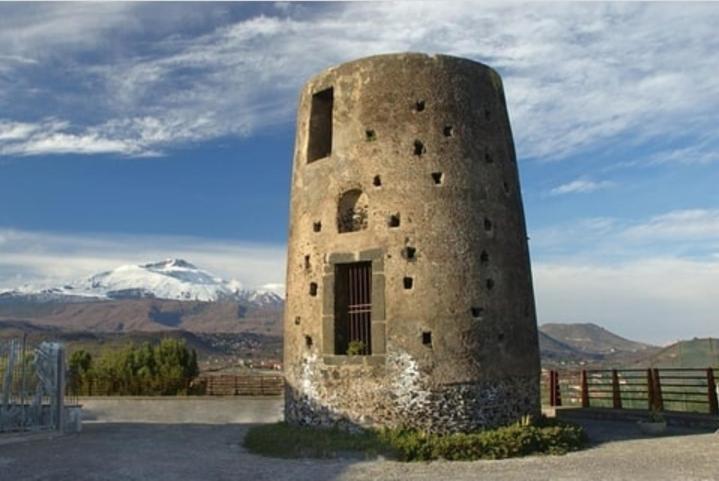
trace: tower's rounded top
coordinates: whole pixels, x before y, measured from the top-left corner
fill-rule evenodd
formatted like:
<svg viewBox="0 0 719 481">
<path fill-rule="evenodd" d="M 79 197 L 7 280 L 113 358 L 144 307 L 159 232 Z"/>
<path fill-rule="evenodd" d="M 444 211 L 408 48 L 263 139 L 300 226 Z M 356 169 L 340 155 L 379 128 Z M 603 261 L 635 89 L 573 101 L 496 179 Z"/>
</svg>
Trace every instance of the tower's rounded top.
<svg viewBox="0 0 719 481">
<path fill-rule="evenodd" d="M 469 67 L 484 69 L 491 71 L 493 75 L 499 78 L 499 74 L 492 67 L 480 62 L 466 58 L 443 54 L 430 54 L 418 52 L 398 52 L 373 55 L 360 58 L 331 66 L 323 70 L 312 77 L 308 80 L 307 85 L 315 83 L 318 80 L 330 74 L 345 70 L 353 70 L 358 68 L 371 69 L 385 65 L 398 64 L 404 63 L 409 64 L 423 63 L 432 64 L 437 68 L 450 70 L 454 68 Z"/>
</svg>

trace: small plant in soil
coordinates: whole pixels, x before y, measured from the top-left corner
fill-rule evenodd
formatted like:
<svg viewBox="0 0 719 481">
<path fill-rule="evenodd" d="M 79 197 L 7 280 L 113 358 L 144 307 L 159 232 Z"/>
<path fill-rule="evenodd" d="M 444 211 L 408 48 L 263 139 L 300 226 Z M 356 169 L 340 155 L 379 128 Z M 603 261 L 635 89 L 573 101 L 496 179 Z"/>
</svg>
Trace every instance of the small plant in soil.
<svg viewBox="0 0 719 481">
<path fill-rule="evenodd" d="M 658 435 L 665 432 L 667 425 L 665 417 L 658 410 L 652 409 L 649 413 L 646 419 L 638 421 L 639 428 L 643 433 L 651 435 Z"/>
<path fill-rule="evenodd" d="M 361 341 L 355 340 L 349 342 L 346 354 L 350 356 L 359 355 L 363 354 L 365 350 L 365 343 Z"/>
</svg>

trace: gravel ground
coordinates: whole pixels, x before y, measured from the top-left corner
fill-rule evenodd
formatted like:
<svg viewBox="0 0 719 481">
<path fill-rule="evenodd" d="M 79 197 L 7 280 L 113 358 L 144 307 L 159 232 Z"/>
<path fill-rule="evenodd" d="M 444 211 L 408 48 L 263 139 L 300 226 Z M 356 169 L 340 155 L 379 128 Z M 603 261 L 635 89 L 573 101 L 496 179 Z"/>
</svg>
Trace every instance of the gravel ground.
<svg viewBox="0 0 719 481">
<path fill-rule="evenodd" d="M 665 437 L 643 438 L 632 424 L 613 422 L 587 422 L 586 427 L 595 444 L 588 450 L 563 456 L 532 457 L 500 461 L 403 463 L 381 460 L 342 459 L 329 461 L 268 459 L 248 453 L 242 448 L 241 441 L 251 422 L 270 421 L 276 416 L 279 401 L 235 400 L 155 401 L 162 409 L 144 407 L 140 414 L 144 422 L 91 422 L 84 425 L 83 432 L 51 439 L 0 445 L 0 481 L 56 480 L 79 481 L 175 481 L 250 480 L 254 481 L 393 480 L 600 480 L 604 481 L 623 480 L 642 481 L 719 480 L 719 435 L 671 428 Z M 184 423 L 151 422 L 154 411 L 163 419 L 173 412 L 184 412 Z M 222 413 L 237 420 L 235 409 L 243 414 L 238 424 L 211 424 L 222 421 Z M 105 416 L 123 417 L 104 404 Z M 95 417 L 101 421 L 100 410 L 95 406 Z"/>
</svg>

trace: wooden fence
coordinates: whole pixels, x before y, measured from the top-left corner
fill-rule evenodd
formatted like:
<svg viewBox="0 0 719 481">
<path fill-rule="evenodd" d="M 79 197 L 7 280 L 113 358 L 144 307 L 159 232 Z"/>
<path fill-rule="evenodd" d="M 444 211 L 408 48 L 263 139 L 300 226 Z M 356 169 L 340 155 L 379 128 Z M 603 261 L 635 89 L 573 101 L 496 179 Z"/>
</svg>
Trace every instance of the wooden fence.
<svg viewBox="0 0 719 481">
<path fill-rule="evenodd" d="M 204 384 L 204 391 L 206 395 L 227 396 L 278 396 L 283 394 L 284 384 L 284 378 L 280 375 L 236 375 L 225 374 L 221 375 L 207 375 L 199 377 L 199 382 Z"/>
<path fill-rule="evenodd" d="M 549 402 L 551 406 L 575 405 L 583 407 L 607 407 L 617 409 L 644 409 L 664 411 L 702 412 L 719 416 L 718 392 L 714 369 L 653 368 L 645 369 L 584 370 L 572 372 L 549 371 L 547 385 Z"/>
</svg>

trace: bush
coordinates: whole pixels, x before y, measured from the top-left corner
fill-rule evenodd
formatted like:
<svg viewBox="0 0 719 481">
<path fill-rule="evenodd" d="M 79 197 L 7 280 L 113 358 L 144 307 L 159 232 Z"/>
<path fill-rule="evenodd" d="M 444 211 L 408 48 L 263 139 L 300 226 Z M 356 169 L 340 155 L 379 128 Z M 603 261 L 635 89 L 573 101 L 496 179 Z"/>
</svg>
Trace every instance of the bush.
<svg viewBox="0 0 719 481">
<path fill-rule="evenodd" d="M 438 435 L 411 429 L 392 429 L 370 430 L 351 433 L 337 429 L 322 429 L 294 426 L 282 423 L 252 427 L 244 440 L 247 449 L 258 454 L 279 457 L 333 457 L 342 452 L 357 451 L 369 456 L 381 454 L 404 461 L 426 461 L 439 459 L 458 460 L 499 459 L 537 454 L 562 454 L 581 449 L 588 440 L 581 426 L 552 419 L 542 418 L 535 422 L 514 424 L 509 426 L 463 434 Z"/>
<path fill-rule="evenodd" d="M 147 343 L 139 344 L 128 344 L 119 349 L 104 349 L 96 359 L 83 350 L 74 351 L 69 358 L 69 382 L 71 393 L 78 395 L 168 395 L 187 394 L 190 390 L 190 383 L 199 373 L 196 351 L 187 348 L 185 341 L 168 338 L 164 338 L 154 346 Z"/>
<path fill-rule="evenodd" d="M 414 430 L 384 430 L 379 433 L 380 439 L 394 447 L 400 454 L 400 459 L 407 461 L 415 461 L 440 459 L 456 460 L 499 459 L 537 454 L 561 454 L 580 449 L 586 443 L 586 436 L 581 426 L 544 418 L 537 422 L 530 424 L 517 424 L 473 433 L 444 435 L 428 434 Z"/>
</svg>

